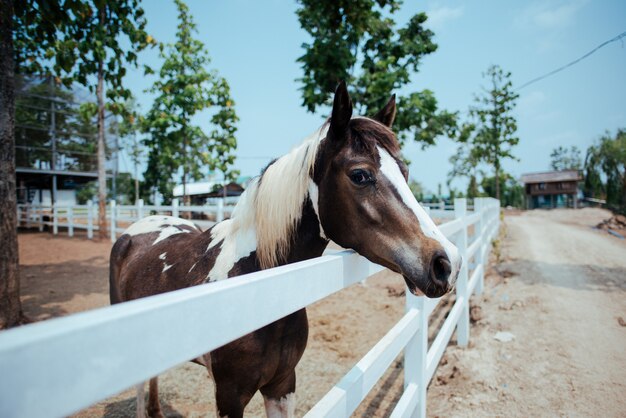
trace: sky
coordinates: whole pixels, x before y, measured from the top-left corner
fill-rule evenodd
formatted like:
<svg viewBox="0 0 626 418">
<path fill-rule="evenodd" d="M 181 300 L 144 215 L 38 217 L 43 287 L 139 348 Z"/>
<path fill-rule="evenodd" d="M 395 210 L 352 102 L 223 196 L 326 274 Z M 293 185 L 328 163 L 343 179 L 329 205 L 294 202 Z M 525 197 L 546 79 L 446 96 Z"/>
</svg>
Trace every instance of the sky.
<svg viewBox="0 0 626 418">
<path fill-rule="evenodd" d="M 434 31 L 438 50 L 424 58 L 418 72 L 399 94 L 425 89 L 433 90 L 441 108 L 460 112 L 462 120 L 467 118 L 467 110 L 486 81 L 482 75 L 491 64 L 497 64 L 512 74 L 513 84 L 517 86 L 570 62 L 626 30 L 626 0 L 577 0 L 509 1 L 487 0 L 472 3 L 452 0 L 406 1 L 394 18 L 400 27 L 417 12 L 426 12 L 429 17 L 427 27 Z M 237 133 L 238 146 L 236 166 L 243 176 L 255 176 L 272 159 L 286 153 L 319 127 L 331 109 L 321 109 L 313 115 L 303 108 L 297 79 L 303 74 L 296 59 L 303 54 L 302 44 L 309 41 L 307 33 L 300 28 L 295 12 L 297 5 L 294 1 L 280 0 L 255 1 L 251 0 L 187 0 L 188 5 L 197 25 L 196 37 L 204 43 L 212 60 L 211 67 L 228 80 L 240 120 Z M 519 144 L 512 152 L 520 161 L 506 161 L 503 168 L 517 178 L 523 173 L 549 170 L 550 152 L 558 146 L 577 146 L 584 151 L 607 130 L 613 133 L 620 127 L 626 127 L 626 48 L 625 39 L 608 45 L 574 66 L 522 89 L 514 113 L 518 123 Z M 420 144 L 408 143 L 402 151 L 411 162 L 410 176 L 434 193 L 441 183 L 445 195 L 447 174 L 451 167 L 448 160 L 457 147 L 449 138 L 440 138 L 436 145 L 423 150 Z M 148 22 L 147 31 L 159 42 L 174 42 L 177 22 L 175 4 L 165 0 L 143 1 Z M 144 112 L 151 106 L 152 96 L 144 92 L 155 79 L 138 70 L 129 70 L 126 80 Z M 158 69 L 162 62 L 156 49 L 141 53 L 139 61 Z M 132 171 L 128 156 L 122 156 L 121 171 Z M 466 182 L 458 179 L 451 186 L 464 190 Z M 210 128 L 207 118 L 197 121 L 208 132 Z"/>
</svg>

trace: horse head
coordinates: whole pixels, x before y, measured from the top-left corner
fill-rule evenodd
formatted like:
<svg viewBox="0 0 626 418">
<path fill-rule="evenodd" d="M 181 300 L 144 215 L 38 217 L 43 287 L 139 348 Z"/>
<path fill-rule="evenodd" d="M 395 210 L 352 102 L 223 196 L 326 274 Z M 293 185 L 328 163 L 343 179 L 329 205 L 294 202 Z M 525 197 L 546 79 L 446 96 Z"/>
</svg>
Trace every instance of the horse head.
<svg viewBox="0 0 626 418">
<path fill-rule="evenodd" d="M 312 196 L 320 221 L 323 235 L 344 247 L 353 249 L 371 261 L 382 265 L 403 276 L 410 291 L 414 294 L 422 293 L 429 297 L 440 297 L 453 288 L 462 263 L 458 250 L 441 232 L 413 195 L 407 183 L 408 169 L 400 154 L 400 145 L 391 128 L 396 112 L 395 97 L 391 98 L 385 107 L 372 118 L 352 117 L 352 104 L 345 83 L 341 83 L 337 88 L 327 134 L 318 151 L 312 176 L 315 190 Z"/>
</svg>

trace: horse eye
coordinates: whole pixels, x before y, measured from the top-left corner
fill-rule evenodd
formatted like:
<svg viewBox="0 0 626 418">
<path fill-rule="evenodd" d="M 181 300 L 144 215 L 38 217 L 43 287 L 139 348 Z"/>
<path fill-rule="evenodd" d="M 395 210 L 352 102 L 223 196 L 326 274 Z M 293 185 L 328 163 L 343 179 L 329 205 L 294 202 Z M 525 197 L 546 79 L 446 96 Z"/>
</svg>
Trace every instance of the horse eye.
<svg viewBox="0 0 626 418">
<path fill-rule="evenodd" d="M 373 180 L 371 174 L 366 171 L 361 169 L 353 170 L 350 174 L 350 178 L 353 183 L 357 185 L 363 185 L 367 183 L 371 183 Z"/>
</svg>

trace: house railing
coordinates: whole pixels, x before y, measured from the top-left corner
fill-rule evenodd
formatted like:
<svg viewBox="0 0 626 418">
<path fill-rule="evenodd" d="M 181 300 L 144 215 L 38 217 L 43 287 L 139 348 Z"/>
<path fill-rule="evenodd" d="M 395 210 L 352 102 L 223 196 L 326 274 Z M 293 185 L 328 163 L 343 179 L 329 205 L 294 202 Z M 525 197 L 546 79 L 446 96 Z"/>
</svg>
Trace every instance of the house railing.
<svg viewBox="0 0 626 418">
<path fill-rule="evenodd" d="M 351 251 L 328 251 L 322 257 L 258 272 L 215 283 L 198 286 L 0 332 L 0 417 L 59 417 L 68 415 L 161 373 L 172 367 L 214 349 L 360 281 L 383 269 Z M 454 206 L 454 219 L 441 225 L 442 232 L 456 244 L 465 260 L 457 282 L 455 302 L 432 344 L 428 346 L 428 318 L 440 300 L 413 296 L 407 291 L 405 316 L 308 412 L 307 417 L 347 417 L 354 411 L 397 356 L 404 350 L 404 391 L 392 414 L 393 417 L 426 416 L 426 389 L 456 328 L 458 345 L 467 345 L 470 333 L 469 302 L 471 294 L 482 292 L 484 275 L 492 240 L 499 228 L 499 201 L 476 198 L 474 212 L 467 212 L 465 199 L 456 199 Z"/>
</svg>

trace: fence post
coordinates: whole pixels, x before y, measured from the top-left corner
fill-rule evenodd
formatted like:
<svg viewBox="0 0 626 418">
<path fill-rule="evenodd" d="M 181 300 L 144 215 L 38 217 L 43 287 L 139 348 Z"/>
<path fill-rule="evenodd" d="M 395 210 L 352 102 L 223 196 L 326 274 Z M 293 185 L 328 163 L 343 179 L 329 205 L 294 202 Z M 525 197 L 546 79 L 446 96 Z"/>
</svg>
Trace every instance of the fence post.
<svg viewBox="0 0 626 418">
<path fill-rule="evenodd" d="M 137 215 L 138 219 L 137 220 L 143 219 L 144 201 L 143 199 L 138 199 L 136 203 L 137 211 Z"/>
<path fill-rule="evenodd" d="M 73 205 L 69 205 L 67 215 L 68 231 L 68 235 L 69 237 L 73 237 L 74 233 L 73 218 Z"/>
<path fill-rule="evenodd" d="M 116 202 L 117 201 L 113 200 L 110 203 L 110 209 L 111 213 L 110 218 L 110 233 L 111 241 L 113 244 L 116 240 Z"/>
<path fill-rule="evenodd" d="M 88 199 L 87 204 L 87 236 L 88 240 L 93 238 L 93 201 Z"/>
<path fill-rule="evenodd" d="M 223 198 L 219 198 L 217 201 L 217 207 L 216 222 L 219 222 L 223 221 L 224 217 L 224 200 Z"/>
<path fill-rule="evenodd" d="M 43 232 L 44 228 L 43 213 L 43 206 L 39 206 L 38 214 L 39 224 L 39 232 Z"/>
<path fill-rule="evenodd" d="M 457 327 L 457 342 L 459 346 L 464 346 L 468 345 L 470 328 L 469 319 L 469 300 L 470 296 L 468 290 L 468 261 L 466 257 L 467 243 L 467 225 L 465 220 L 463 220 L 463 228 L 458 232 L 456 241 L 455 243 L 463 260 L 462 266 L 457 281 L 457 301 L 462 300 L 462 312 Z M 462 219 L 466 218 L 466 214 L 467 202 L 465 198 L 460 198 L 454 200 L 454 213 L 456 219 Z"/>
<path fill-rule="evenodd" d="M 53 224 L 53 234 L 56 235 L 58 234 L 58 209 L 56 203 L 55 203 L 52 208 Z"/>
<path fill-rule="evenodd" d="M 474 256 L 476 268 L 481 267 L 481 274 L 480 274 L 476 285 L 475 292 L 478 296 L 482 294 L 484 286 L 484 279 L 486 264 L 484 258 L 484 254 L 486 238 L 485 233 L 485 215 L 484 198 L 474 198 L 474 213 L 479 214 L 479 220 L 475 225 L 475 239 L 480 239 L 480 244 L 478 249 Z"/>
<path fill-rule="evenodd" d="M 26 217 L 25 226 L 29 229 L 31 225 L 30 218 L 31 217 L 30 210 L 31 207 L 29 203 L 27 203 L 26 206 Z"/>
<path fill-rule="evenodd" d="M 16 206 L 17 211 L 16 222 L 16 226 L 18 229 L 21 225 L 21 218 L 22 214 L 21 213 L 21 208 L 19 204 L 17 205 Z"/>
<path fill-rule="evenodd" d="M 426 373 L 428 346 L 428 316 L 425 312 L 425 297 L 418 297 L 413 295 L 407 289 L 406 294 L 406 311 L 413 309 L 419 310 L 419 315 L 417 320 L 419 321 L 419 329 L 407 344 L 404 350 L 404 390 L 411 384 L 415 384 L 417 388 L 418 403 L 416 409 L 411 415 L 411 417 L 418 418 L 426 418 L 426 408 L 427 390 Z"/>
<path fill-rule="evenodd" d="M 172 216 L 175 217 L 179 217 L 179 199 L 176 198 L 172 200 Z"/>
</svg>

